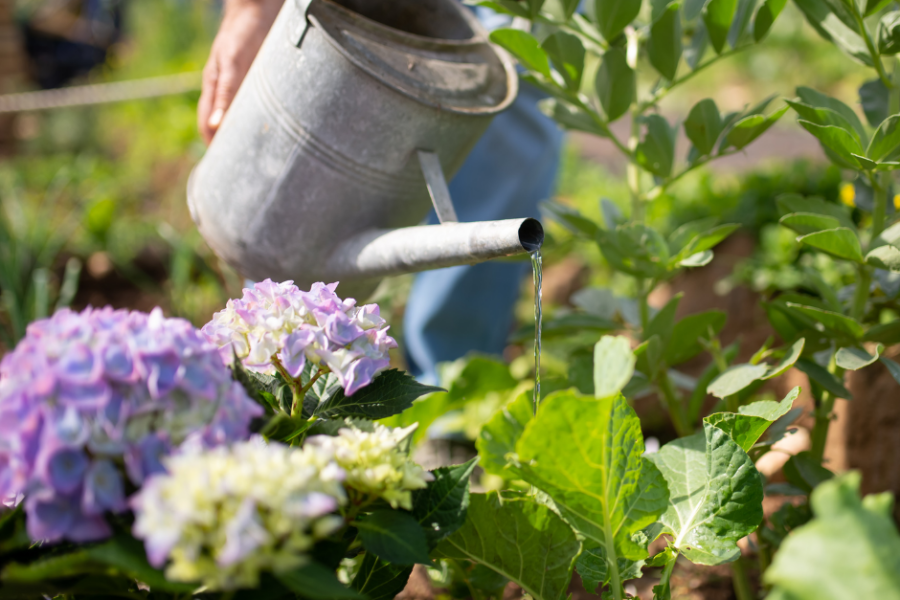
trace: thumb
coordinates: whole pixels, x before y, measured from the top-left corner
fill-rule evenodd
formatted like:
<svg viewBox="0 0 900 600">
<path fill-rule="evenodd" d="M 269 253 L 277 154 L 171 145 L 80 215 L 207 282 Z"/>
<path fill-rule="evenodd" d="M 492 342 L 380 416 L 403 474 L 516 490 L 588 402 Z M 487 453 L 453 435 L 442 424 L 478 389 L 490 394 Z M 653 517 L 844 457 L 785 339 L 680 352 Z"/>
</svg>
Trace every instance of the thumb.
<svg viewBox="0 0 900 600">
<path fill-rule="evenodd" d="M 217 130 L 221 124 L 224 116 L 231 104 L 239 86 L 240 81 L 233 68 L 222 69 L 224 70 L 219 74 L 213 100 L 213 104 L 208 123 L 209 128 L 213 130 Z"/>
</svg>

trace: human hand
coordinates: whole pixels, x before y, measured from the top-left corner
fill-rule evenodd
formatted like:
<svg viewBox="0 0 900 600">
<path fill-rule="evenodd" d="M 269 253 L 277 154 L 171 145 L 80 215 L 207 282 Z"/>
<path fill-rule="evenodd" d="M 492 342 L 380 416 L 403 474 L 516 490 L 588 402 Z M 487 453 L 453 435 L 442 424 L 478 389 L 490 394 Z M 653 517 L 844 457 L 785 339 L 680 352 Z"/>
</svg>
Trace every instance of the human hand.
<svg viewBox="0 0 900 600">
<path fill-rule="evenodd" d="M 210 55 L 203 71 L 202 90 L 198 105 L 198 126 L 205 143 L 210 143 L 274 21 L 284 0 L 226 0 L 223 19 L 211 49 Z"/>
</svg>

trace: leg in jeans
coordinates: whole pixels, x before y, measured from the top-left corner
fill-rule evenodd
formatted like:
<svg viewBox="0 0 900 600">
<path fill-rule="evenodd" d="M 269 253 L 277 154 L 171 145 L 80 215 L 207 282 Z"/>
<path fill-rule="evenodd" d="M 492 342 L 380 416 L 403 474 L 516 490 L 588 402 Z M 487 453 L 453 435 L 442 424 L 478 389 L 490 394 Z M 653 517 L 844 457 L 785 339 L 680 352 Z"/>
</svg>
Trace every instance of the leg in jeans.
<svg viewBox="0 0 900 600">
<path fill-rule="evenodd" d="M 453 267 L 419 274 L 413 284 L 404 319 L 404 330 L 411 371 L 425 381 L 436 382 L 436 363 L 457 359 L 471 352 L 499 355 L 503 350 L 513 322 L 513 308 L 519 293 L 522 278 L 530 269 L 529 262 L 513 263 L 493 261 L 472 266 Z M 536 89 L 523 84 L 517 99 L 509 109 L 495 118 L 449 186 L 459 219 L 464 222 L 538 216 L 537 204 L 551 195 L 559 164 L 562 134 L 555 124 L 538 110 L 536 103 L 542 96 Z M 428 222 L 437 223 L 433 210 Z"/>
</svg>

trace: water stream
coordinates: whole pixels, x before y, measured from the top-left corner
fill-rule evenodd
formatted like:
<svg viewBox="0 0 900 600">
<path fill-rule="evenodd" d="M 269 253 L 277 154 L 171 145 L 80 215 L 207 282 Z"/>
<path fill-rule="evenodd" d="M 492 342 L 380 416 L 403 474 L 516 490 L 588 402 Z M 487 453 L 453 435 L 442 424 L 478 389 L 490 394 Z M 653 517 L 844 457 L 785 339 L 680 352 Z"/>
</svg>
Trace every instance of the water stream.
<svg viewBox="0 0 900 600">
<path fill-rule="evenodd" d="M 536 414 L 541 398 L 540 387 L 541 345 L 542 319 L 542 260 L 540 248 L 531 254 L 531 258 L 533 270 L 534 292 L 534 308 L 535 328 L 534 351 L 534 359 L 535 383 L 533 393 L 533 411 Z"/>
</svg>

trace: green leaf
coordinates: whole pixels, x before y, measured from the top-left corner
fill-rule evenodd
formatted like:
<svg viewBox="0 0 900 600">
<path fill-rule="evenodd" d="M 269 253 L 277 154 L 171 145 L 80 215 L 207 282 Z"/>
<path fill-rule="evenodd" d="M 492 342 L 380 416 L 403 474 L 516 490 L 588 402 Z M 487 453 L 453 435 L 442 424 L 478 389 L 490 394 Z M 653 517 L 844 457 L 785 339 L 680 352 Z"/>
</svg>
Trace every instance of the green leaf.
<svg viewBox="0 0 900 600">
<path fill-rule="evenodd" d="M 547 98 L 539 103 L 540 109 L 547 115 L 563 127 L 568 129 L 587 132 L 600 137 L 608 137 L 609 132 L 601 127 L 594 119 L 590 113 L 578 107 L 573 106 L 568 103 L 555 98 Z"/>
<path fill-rule="evenodd" d="M 831 150 L 851 165 L 860 164 L 853 156 L 865 154 L 857 138 L 851 133 L 843 128 L 831 125 L 823 126 L 801 119 L 797 121 L 801 126 L 818 139 L 821 144 L 826 148 Z"/>
<path fill-rule="evenodd" d="M 765 0 L 756 13 L 754 24 L 754 40 L 759 43 L 767 34 L 787 3 L 787 0 Z"/>
<path fill-rule="evenodd" d="M 670 175 L 673 167 L 676 136 L 676 130 L 670 126 L 664 117 L 656 114 L 652 114 L 642 118 L 647 127 L 646 134 L 635 149 L 635 158 L 642 167 L 659 177 L 665 178 Z"/>
<path fill-rule="evenodd" d="M 575 92 L 579 91 L 584 70 L 585 50 L 579 38 L 575 35 L 559 31 L 546 38 L 541 46 L 549 57 L 557 71 L 561 74 L 569 90 Z"/>
<path fill-rule="evenodd" d="M 853 228 L 854 224 L 848 213 L 846 208 L 841 205 L 826 201 L 816 196 L 805 197 L 798 194 L 783 194 L 775 200 L 782 214 L 795 213 L 810 213 L 829 216 L 838 220 L 842 226 Z"/>
<path fill-rule="evenodd" d="M 889 92 L 882 81 L 878 78 L 865 82 L 859 89 L 860 102 L 867 120 L 872 127 L 876 127 L 886 119 L 889 115 Z"/>
<path fill-rule="evenodd" d="M 837 99 L 829 96 L 811 88 L 803 86 L 799 86 L 796 90 L 798 96 L 804 104 L 818 108 L 824 108 L 835 112 L 845 119 L 851 126 L 860 140 L 867 140 L 867 134 L 857 114 L 851 107 Z"/>
<path fill-rule="evenodd" d="M 316 562 L 310 562 L 291 571 L 277 574 L 277 579 L 287 588 L 303 597 L 313 600 L 354 600 L 366 598 L 359 591 L 349 588 L 340 582 L 333 571 Z"/>
<path fill-rule="evenodd" d="M 873 135 L 866 152 L 866 156 L 874 161 L 890 160 L 898 156 L 898 146 L 900 146 L 900 115 L 894 115 L 889 117 L 881 123 Z"/>
<path fill-rule="evenodd" d="M 485 7 L 501 14 L 507 14 L 530 19 L 530 14 L 526 7 L 517 0 L 477 0 L 476 5 Z"/>
<path fill-rule="evenodd" d="M 794 400 L 799 396 L 800 388 L 796 386 L 781 402 L 767 401 L 761 401 L 740 407 L 740 413 L 723 412 L 711 414 L 703 421 L 725 432 L 746 452 L 750 450 L 772 423 L 787 413 L 791 408 Z"/>
<path fill-rule="evenodd" d="M 858 472 L 851 472 L 823 483 L 812 492 L 811 502 L 815 518 L 807 524 L 795 529 L 784 541 L 765 575 L 765 581 L 792 600 L 845 600 L 849 598 L 878 598 L 884 600 L 900 600 L 900 536 L 892 519 L 878 511 L 868 509 L 859 498 L 860 476 Z"/>
<path fill-rule="evenodd" d="M 434 478 L 425 489 L 415 490 L 412 494 L 413 507 L 412 514 L 425 531 L 429 547 L 433 547 L 455 531 L 464 523 L 469 500 L 469 480 L 478 460 L 476 457 L 460 465 L 441 467 L 431 471 Z"/>
<path fill-rule="evenodd" d="M 607 118 L 607 122 L 613 122 L 625 114 L 629 109 L 634 99 L 635 91 L 635 73 L 627 64 L 625 50 L 614 46 L 604 53 L 601 64 L 597 72 L 595 83 L 596 92 Z M 600 0 L 601 3 L 608 3 L 612 4 L 620 0 Z"/>
<path fill-rule="evenodd" d="M 820 35 L 827 40 L 832 41 L 843 51 L 864 65 L 872 66 L 872 61 L 864 40 L 859 34 L 855 25 L 847 25 L 851 22 L 850 11 L 836 3 L 829 4 L 826 0 L 795 0 L 795 4 L 804 14 L 807 20 Z M 834 8 L 843 8 L 838 14 L 834 13 Z"/>
<path fill-rule="evenodd" d="M 637 360 L 636 365 L 637 369 L 647 376 L 648 379 L 653 379 L 662 365 L 661 361 L 663 357 L 663 353 L 662 344 L 658 335 L 654 335 L 634 349 L 634 353 Z"/>
<path fill-rule="evenodd" d="M 891 244 L 885 244 L 870 251 L 865 258 L 865 262 L 879 268 L 897 272 L 900 271 L 900 249 Z"/>
<path fill-rule="evenodd" d="M 751 143 L 771 127 L 786 113 L 788 106 L 785 106 L 767 117 L 758 114 L 745 117 L 737 121 L 731 128 L 726 137 L 728 144 L 738 149 L 742 149 Z"/>
<path fill-rule="evenodd" d="M 550 68 L 547 55 L 538 42 L 531 34 L 517 29 L 501 28 L 490 33 L 490 40 L 510 52 L 525 67 L 542 75 L 551 80 Z"/>
<path fill-rule="evenodd" d="M 669 80 L 674 80 L 677 69 L 682 53 L 682 29 L 680 11 L 680 3 L 676 1 L 669 4 L 663 13 L 652 24 L 650 30 L 650 37 L 647 43 L 647 51 L 651 65 L 664 77 Z"/>
<path fill-rule="evenodd" d="M 835 355 L 836 364 L 843 369 L 856 371 L 872 364 L 878 360 L 884 347 L 879 344 L 875 349 L 874 357 L 864 350 L 853 347 L 845 347 L 839 348 Z"/>
<path fill-rule="evenodd" d="M 856 232 L 844 226 L 832 229 L 824 230 L 798 237 L 798 242 L 823 251 L 835 257 L 860 263 L 864 261 L 861 247 Z"/>
<path fill-rule="evenodd" d="M 541 405 L 536 416 L 527 426 L 516 447 L 520 460 L 522 478 L 550 496 L 564 518 L 594 545 L 604 547 L 610 559 L 621 557 L 638 560 L 647 556 L 646 547 L 632 540 L 632 535 L 654 522 L 665 509 L 667 491 L 659 472 L 643 455 L 644 445 L 637 415 L 622 396 L 599 399 L 580 395 L 571 390 L 548 395 Z M 613 541 L 613 549 L 606 545 Z"/>
<path fill-rule="evenodd" d="M 889 346 L 900 343 L 900 318 L 889 322 L 871 327 L 862 338 L 862 341 L 871 341 L 883 343 L 884 345 Z"/>
<path fill-rule="evenodd" d="M 608 567 L 608 558 L 603 547 L 598 547 L 583 550 L 577 559 L 575 568 L 581 578 L 584 588 L 590 593 L 596 593 L 598 586 L 609 584 L 611 577 L 611 572 Z M 621 582 L 640 578 L 642 574 L 641 568 L 645 561 L 634 561 L 624 558 L 619 558 L 617 562 Z"/>
<path fill-rule="evenodd" d="M 817 384 L 826 391 L 838 398 L 843 398 L 848 400 L 852 399 L 852 395 L 834 375 L 816 363 L 806 359 L 801 359 L 797 361 L 796 366 L 809 377 L 811 381 Z"/>
<path fill-rule="evenodd" d="M 169 581 L 162 572 L 151 566 L 147 560 L 144 544 L 130 536 L 120 534 L 107 541 L 100 544 L 86 549 L 86 555 L 92 560 L 115 568 L 122 573 L 139 580 L 161 591 L 180 592 L 186 592 L 196 589 L 196 585 Z"/>
<path fill-rule="evenodd" d="M 885 366 L 893 378 L 900 384 L 900 364 L 886 357 L 882 356 L 880 360 Z"/>
<path fill-rule="evenodd" d="M 740 553 L 736 541 L 756 530 L 763 517 L 762 505 L 763 489 L 762 479 L 746 452 L 724 431 L 704 422 L 704 431 L 666 444 L 660 451 L 649 456 L 666 479 L 670 494 L 670 505 L 660 520 L 674 539 L 672 545 L 694 563 L 712 565 L 736 560 Z"/>
<path fill-rule="evenodd" d="M 405 588 L 413 567 L 393 565 L 379 558 L 375 555 L 367 552 L 363 557 L 362 562 L 351 584 L 354 590 L 358 591 L 369 600 L 392 600 Z"/>
<path fill-rule="evenodd" d="M 820 126 L 834 126 L 842 129 L 848 132 L 862 144 L 866 138 L 864 131 L 861 136 L 848 119 L 840 113 L 829 107 L 818 107 L 791 100 L 785 100 L 798 114 L 800 118 Z"/>
<path fill-rule="evenodd" d="M 813 457 L 811 453 L 807 451 L 803 451 L 789 458 L 783 469 L 783 473 L 788 482 L 808 495 L 812 490 L 823 482 L 828 480 L 834 477 L 834 473 L 822 466 L 818 460 Z"/>
<path fill-rule="evenodd" d="M 425 534 L 419 523 L 410 513 L 398 510 L 379 509 L 355 523 L 359 531 L 360 540 L 366 549 L 385 561 L 398 565 L 411 565 L 415 563 L 432 564 L 428 555 L 428 546 Z"/>
<path fill-rule="evenodd" d="M 659 337 L 664 349 L 669 343 L 674 327 L 675 319 L 675 315 L 683 293 L 679 293 L 672 297 L 660 311 L 652 318 L 643 334 L 645 339 L 655 336 Z"/>
<path fill-rule="evenodd" d="M 828 229 L 836 229 L 841 227 L 841 223 L 836 218 L 820 214 L 806 213 L 791 213 L 782 217 L 779 222 L 786 227 L 802 235 L 805 235 Z"/>
<path fill-rule="evenodd" d="M 598 226 L 595 222 L 585 216 L 577 210 L 569 206 L 556 201 L 548 201 L 540 204 L 540 208 L 565 227 L 571 231 L 584 233 L 591 238 L 595 236 Z"/>
<path fill-rule="evenodd" d="M 708 0 L 702 13 L 703 20 L 706 26 L 710 41 L 717 54 L 721 54 L 727 38 L 737 6 L 737 0 Z"/>
<path fill-rule="evenodd" d="M 700 156 L 711 154 L 722 131 L 722 119 L 714 100 L 707 98 L 694 105 L 684 123 L 685 132 Z"/>
<path fill-rule="evenodd" d="M 466 559 L 486 566 L 516 583 L 536 600 L 563 600 L 566 595 L 575 560 L 581 549 L 581 544 L 570 527 L 548 507 L 525 497 L 511 495 L 505 498 L 496 493 L 472 494 L 465 525 L 439 545 L 434 554 L 436 558 Z"/>
<path fill-rule="evenodd" d="M 863 12 L 863 16 L 868 17 L 874 14 L 883 8 L 890 4 L 891 0 L 861 0 L 860 4 L 865 6 Z"/>
<path fill-rule="evenodd" d="M 837 334 L 850 336 L 854 339 L 860 339 L 864 333 L 861 325 L 855 320 L 842 314 L 809 306 L 788 302 L 787 306 L 791 309 L 809 317 L 825 326 L 825 328 Z"/>
<path fill-rule="evenodd" d="M 698 21 L 687 47 L 684 51 L 684 57 L 685 61 L 692 70 L 696 69 L 705 55 L 709 42 L 709 37 L 705 25 L 702 21 Z M 692 3 L 691 0 L 685 0 L 685 18 L 689 20 L 690 7 Z M 704 2 L 695 2 L 702 8 Z"/>
<path fill-rule="evenodd" d="M 338 389 L 331 397 L 316 408 L 314 414 L 318 417 L 331 418 L 356 417 L 374 420 L 401 413 L 412 405 L 414 400 L 426 394 L 444 391 L 440 388 L 424 385 L 418 382 L 409 374 L 394 368 L 378 375 L 372 383 L 349 396 L 345 396 L 342 387 Z"/>
<path fill-rule="evenodd" d="M 631 378 L 633 373 L 636 359 L 632 351 L 628 338 L 621 336 L 604 336 L 596 344 L 594 348 L 593 376 L 595 397 L 602 398 L 618 394 Z"/>
<path fill-rule="evenodd" d="M 666 347 L 665 356 L 665 362 L 669 365 L 673 366 L 683 363 L 698 354 L 704 349 L 698 340 L 707 339 L 718 334 L 724 326 L 726 319 L 726 313 L 716 310 L 711 310 L 687 316 L 675 323 L 671 337 L 673 342 Z"/>
<path fill-rule="evenodd" d="M 693 254 L 684 259 L 679 262 L 679 266 L 688 267 L 701 267 L 707 265 L 712 261 L 713 255 L 712 251 L 707 250 Z"/>
<path fill-rule="evenodd" d="M 533 415 L 533 402 L 531 392 L 521 394 L 512 402 L 497 412 L 487 424 L 485 424 L 476 443 L 476 448 L 481 458 L 480 465 L 486 472 L 506 478 L 513 476 L 517 477 L 515 469 L 507 467 L 509 461 L 507 457 L 515 454 L 516 443 Z"/>
<path fill-rule="evenodd" d="M 892 11 L 882 16 L 879 21 L 876 36 L 879 53 L 883 55 L 893 55 L 900 52 L 900 11 Z"/>
<path fill-rule="evenodd" d="M 802 354 L 805 344 L 805 338 L 799 338 L 790 348 L 779 363 L 769 369 L 765 376 L 761 379 L 766 380 L 779 376 L 783 374 L 793 367 Z"/>
<path fill-rule="evenodd" d="M 755 365 L 747 364 L 743 364 L 730 367 L 715 379 L 707 388 L 707 392 L 718 398 L 725 398 L 739 392 L 761 378 L 765 376 L 768 370 L 768 365 L 762 364 Z"/>
<path fill-rule="evenodd" d="M 624 28 L 628 25 L 638 16 L 641 6 L 641 0 L 594 0 L 593 7 L 593 15 L 598 28 L 605 39 L 610 42 L 622 32 Z"/>
</svg>

